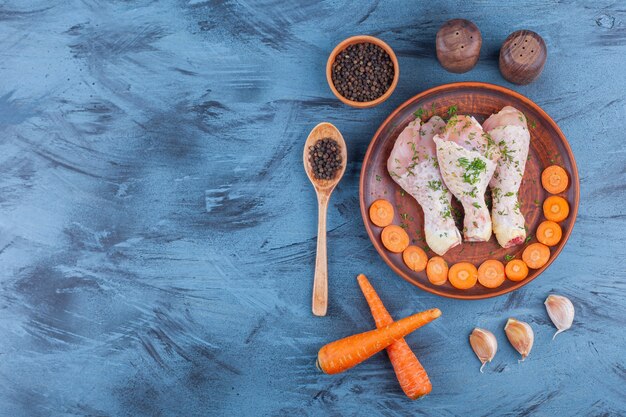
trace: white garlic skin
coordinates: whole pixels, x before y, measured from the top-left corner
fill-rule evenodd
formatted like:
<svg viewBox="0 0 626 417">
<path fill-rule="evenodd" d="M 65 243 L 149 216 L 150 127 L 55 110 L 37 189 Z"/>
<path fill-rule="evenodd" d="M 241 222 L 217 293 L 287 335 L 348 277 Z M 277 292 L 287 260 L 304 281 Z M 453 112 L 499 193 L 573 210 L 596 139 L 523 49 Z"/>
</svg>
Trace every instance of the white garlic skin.
<svg viewBox="0 0 626 417">
<path fill-rule="evenodd" d="M 557 329 L 557 331 L 552 338 L 553 340 L 560 333 L 571 328 L 574 318 L 575 312 L 573 304 L 567 297 L 552 294 L 547 297 L 544 303 L 549 316 L 551 320 Z"/>
<path fill-rule="evenodd" d="M 479 328 L 475 328 L 470 335 L 469 338 L 470 345 L 482 364 L 480 368 L 480 372 L 483 373 L 483 368 L 487 362 L 491 362 L 495 355 L 498 347 L 496 338 L 494 334 L 487 330 Z"/>
<path fill-rule="evenodd" d="M 534 332 L 528 323 L 520 321 L 513 318 L 509 318 L 505 327 L 505 332 L 510 343 L 522 356 L 522 362 L 527 357 L 531 350 L 534 342 Z"/>
</svg>

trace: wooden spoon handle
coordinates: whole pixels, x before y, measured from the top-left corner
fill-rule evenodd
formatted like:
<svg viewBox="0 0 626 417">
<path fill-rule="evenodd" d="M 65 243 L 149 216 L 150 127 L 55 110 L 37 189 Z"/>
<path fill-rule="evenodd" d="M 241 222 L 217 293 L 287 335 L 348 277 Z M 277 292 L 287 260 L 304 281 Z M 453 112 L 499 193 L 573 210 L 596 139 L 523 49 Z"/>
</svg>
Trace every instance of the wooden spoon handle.
<svg viewBox="0 0 626 417">
<path fill-rule="evenodd" d="M 315 269 L 312 300 L 312 311 L 315 316 L 325 316 L 327 311 L 328 299 L 328 282 L 327 259 L 327 249 L 326 234 L 327 228 L 326 223 L 329 195 L 325 193 L 318 193 L 318 225 L 317 248 Z"/>
</svg>

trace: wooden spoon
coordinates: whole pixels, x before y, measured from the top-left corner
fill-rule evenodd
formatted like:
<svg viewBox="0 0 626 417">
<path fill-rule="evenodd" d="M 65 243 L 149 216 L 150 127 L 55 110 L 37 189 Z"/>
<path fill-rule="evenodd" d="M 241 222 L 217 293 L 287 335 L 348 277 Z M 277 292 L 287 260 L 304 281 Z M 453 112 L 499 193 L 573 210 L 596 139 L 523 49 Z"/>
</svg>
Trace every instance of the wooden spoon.
<svg viewBox="0 0 626 417">
<path fill-rule="evenodd" d="M 332 192 L 341 179 L 345 171 L 347 159 L 347 151 L 345 142 L 339 130 L 333 125 L 327 122 L 323 122 L 314 127 L 307 139 L 304 147 L 303 158 L 304 168 L 307 175 L 314 187 L 317 195 L 318 205 L 318 226 L 317 249 L 313 291 L 312 302 L 312 310 L 314 315 L 319 316 L 325 316 L 327 311 L 328 297 L 328 274 L 327 267 L 326 220 L 328 203 Z M 342 159 L 342 163 L 340 168 L 336 173 L 334 178 L 330 180 L 324 180 L 318 179 L 314 176 L 312 167 L 309 158 L 309 147 L 314 146 L 317 141 L 325 138 L 330 138 L 335 140 L 339 146 Z"/>
</svg>

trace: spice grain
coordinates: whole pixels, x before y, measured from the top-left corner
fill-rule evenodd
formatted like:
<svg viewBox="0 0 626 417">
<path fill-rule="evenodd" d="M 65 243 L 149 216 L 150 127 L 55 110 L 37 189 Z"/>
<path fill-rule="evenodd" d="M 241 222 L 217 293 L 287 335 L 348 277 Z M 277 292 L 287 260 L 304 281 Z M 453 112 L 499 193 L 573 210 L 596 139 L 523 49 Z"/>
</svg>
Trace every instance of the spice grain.
<svg viewBox="0 0 626 417">
<path fill-rule="evenodd" d="M 319 140 L 313 145 L 309 146 L 309 158 L 315 178 L 322 180 L 329 180 L 334 178 L 337 171 L 341 168 L 342 164 L 341 150 L 339 145 L 333 138 L 324 138 Z"/>
<path fill-rule="evenodd" d="M 351 45 L 338 54 L 332 65 L 332 80 L 335 87 L 342 96 L 350 100 L 358 102 L 367 102 L 375 100 L 383 95 L 390 88 L 394 78 L 395 70 L 392 60 L 386 51 L 379 46 L 371 43 L 361 43 Z"/>
</svg>

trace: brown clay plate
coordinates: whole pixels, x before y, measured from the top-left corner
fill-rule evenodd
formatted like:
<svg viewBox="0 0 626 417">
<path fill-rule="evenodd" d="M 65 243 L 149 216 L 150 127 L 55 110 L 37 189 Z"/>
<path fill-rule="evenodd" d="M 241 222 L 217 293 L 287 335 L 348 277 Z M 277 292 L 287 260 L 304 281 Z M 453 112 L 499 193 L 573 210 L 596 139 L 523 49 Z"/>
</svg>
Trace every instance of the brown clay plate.
<svg viewBox="0 0 626 417">
<path fill-rule="evenodd" d="M 462 82 L 443 85 L 427 90 L 405 102 L 386 119 L 375 134 L 365 155 L 360 178 L 360 207 L 366 230 L 375 248 L 386 263 L 399 275 L 411 283 L 429 292 L 450 298 L 467 299 L 483 299 L 511 292 L 529 283 L 545 270 L 559 254 L 569 237 L 576 219 L 579 201 L 579 178 L 573 154 L 565 137 L 555 122 L 536 104 L 524 96 L 511 90 L 491 84 L 475 82 Z M 570 215 L 561 224 L 563 235 L 559 244 L 551 248 L 551 258 L 545 266 L 537 270 L 530 270 L 527 278 L 519 283 L 507 280 L 498 288 L 490 289 L 477 284 L 469 290 L 458 290 L 447 283 L 441 286 L 431 285 L 424 272 L 415 272 L 406 267 L 400 254 L 391 253 L 382 246 L 380 239 L 381 229 L 369 221 L 368 208 L 375 199 L 384 198 L 390 201 L 396 209 L 394 224 L 405 225 L 413 244 L 427 249 L 423 236 L 423 212 L 418 203 L 395 183 L 386 170 L 386 162 L 396 139 L 409 122 L 417 117 L 413 114 L 422 107 L 423 121 L 435 114 L 447 119 L 450 106 L 456 106 L 457 114 L 473 115 L 480 123 L 506 105 L 512 106 L 523 112 L 527 117 L 531 138 L 528 161 L 519 194 L 530 238 L 527 243 L 508 249 L 501 248 L 493 236 L 489 242 L 477 243 L 464 242 L 443 255 L 449 265 L 462 261 L 469 261 L 478 266 L 487 259 L 497 259 L 506 264 L 505 255 L 511 255 L 520 260 L 524 247 L 536 241 L 534 234 L 543 217 L 542 203 L 550 195 L 542 188 L 540 176 L 543 169 L 554 164 L 560 165 L 568 172 L 570 183 L 567 189 L 561 194 L 570 204 Z M 461 205 L 453 199 L 453 205 L 462 213 Z M 432 251 L 427 250 L 428 257 L 435 256 Z M 487 194 L 487 202 L 491 194 L 489 188 Z"/>
</svg>

